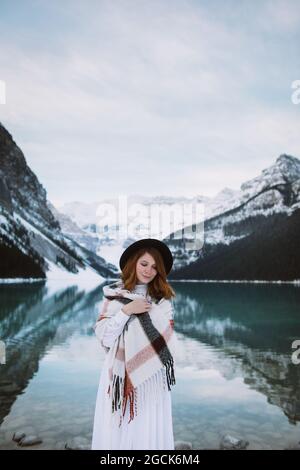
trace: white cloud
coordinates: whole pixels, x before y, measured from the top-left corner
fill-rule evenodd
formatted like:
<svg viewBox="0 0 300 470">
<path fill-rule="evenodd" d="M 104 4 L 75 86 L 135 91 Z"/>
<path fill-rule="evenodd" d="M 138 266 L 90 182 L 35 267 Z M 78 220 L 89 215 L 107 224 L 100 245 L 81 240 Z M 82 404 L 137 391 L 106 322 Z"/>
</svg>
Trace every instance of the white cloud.
<svg viewBox="0 0 300 470">
<path fill-rule="evenodd" d="M 38 15 L 49 16 L 48 31 L 33 29 L 29 14 L 23 24 L 0 44 L 1 78 L 7 82 L 7 104 L 3 107 L 1 120 L 24 151 L 26 159 L 48 191 L 49 197 L 67 201 L 72 199 L 95 200 L 121 192 L 153 194 L 204 194 L 213 195 L 225 186 L 239 187 L 242 182 L 272 163 L 279 154 L 285 152 L 299 156 L 300 138 L 297 128 L 299 109 L 290 101 L 290 85 L 298 56 L 286 58 L 289 51 L 288 32 L 294 29 L 293 15 L 297 17 L 298 11 L 295 2 L 285 2 L 285 16 L 280 14 L 284 4 L 278 1 L 272 11 L 269 2 L 260 2 L 246 7 L 248 16 L 244 16 L 242 6 L 228 16 L 228 8 L 196 2 L 133 1 L 91 2 L 88 9 L 84 1 L 45 4 L 33 3 Z M 280 52 L 272 41 L 281 29 L 283 21 L 285 26 Z M 269 33 L 271 40 L 265 41 L 267 14 L 271 11 L 273 30 Z M 256 24 L 257 16 L 263 19 Z M 277 58 L 268 62 L 268 57 Z"/>
</svg>

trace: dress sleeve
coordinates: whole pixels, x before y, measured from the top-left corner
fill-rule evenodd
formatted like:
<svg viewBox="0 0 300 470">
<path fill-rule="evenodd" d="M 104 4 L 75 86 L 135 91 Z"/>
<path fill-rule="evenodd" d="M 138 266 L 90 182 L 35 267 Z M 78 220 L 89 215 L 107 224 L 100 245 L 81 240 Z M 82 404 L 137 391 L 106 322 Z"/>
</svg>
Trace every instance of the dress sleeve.
<svg viewBox="0 0 300 470">
<path fill-rule="evenodd" d="M 101 332 L 101 339 L 99 338 L 103 346 L 108 348 L 112 347 L 115 341 L 121 334 L 127 321 L 129 320 L 130 316 L 126 314 L 120 309 L 117 313 L 106 322 L 105 326 L 104 331 Z M 95 328 L 95 332 L 97 336 L 97 323 Z M 102 321 L 100 320 L 99 324 Z"/>
</svg>

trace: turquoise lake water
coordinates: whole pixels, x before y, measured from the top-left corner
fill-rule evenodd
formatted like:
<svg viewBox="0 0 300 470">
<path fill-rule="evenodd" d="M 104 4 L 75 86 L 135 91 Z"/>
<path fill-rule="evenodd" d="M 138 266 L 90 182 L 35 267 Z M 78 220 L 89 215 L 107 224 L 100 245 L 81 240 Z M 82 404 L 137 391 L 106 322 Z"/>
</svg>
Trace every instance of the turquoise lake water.
<svg viewBox="0 0 300 470">
<path fill-rule="evenodd" d="M 282 449 L 300 440 L 300 366 L 292 363 L 292 342 L 300 337 L 300 288 L 295 285 L 180 282 L 172 282 L 175 293 L 175 328 L 178 341 L 178 355 L 176 363 L 176 385 L 172 390 L 173 420 L 175 441 L 182 440 L 191 442 L 194 448 L 202 449 L 218 448 L 222 435 L 227 434 L 249 441 L 249 449 Z M 40 284 L 0 285 L 0 338 L 6 346 L 6 363 L 0 366 L 0 449 L 14 449 L 18 447 L 11 439 L 14 432 L 18 430 L 36 434 L 43 439 L 43 443 L 33 448 L 60 449 L 72 438 L 80 436 L 91 442 L 95 401 L 104 354 L 94 333 L 93 327 L 102 299 L 102 284 L 88 292 L 77 285 L 67 286 Z"/>
</svg>

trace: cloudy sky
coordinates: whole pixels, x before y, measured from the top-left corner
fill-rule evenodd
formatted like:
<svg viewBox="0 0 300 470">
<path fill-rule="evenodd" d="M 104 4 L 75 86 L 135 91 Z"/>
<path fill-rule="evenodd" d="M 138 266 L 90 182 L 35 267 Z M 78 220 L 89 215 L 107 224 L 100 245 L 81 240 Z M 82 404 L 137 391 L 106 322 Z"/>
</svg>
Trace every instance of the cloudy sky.
<svg viewBox="0 0 300 470">
<path fill-rule="evenodd" d="M 292 82 L 300 78 L 300 0 L 269 1 L 139 0 L 89 0 L 81 1 L 1 0 L 0 27 L 0 79 L 6 83 L 6 104 L 0 104 L 0 120 L 23 151 L 28 163 L 46 189 L 50 200 L 58 205 L 75 200 L 88 202 L 114 196 L 137 193 L 149 196 L 166 195 L 191 197 L 197 194 L 212 196 L 226 186 L 235 189 L 273 163 L 282 152 L 300 157 L 300 106 L 292 103 Z"/>
</svg>

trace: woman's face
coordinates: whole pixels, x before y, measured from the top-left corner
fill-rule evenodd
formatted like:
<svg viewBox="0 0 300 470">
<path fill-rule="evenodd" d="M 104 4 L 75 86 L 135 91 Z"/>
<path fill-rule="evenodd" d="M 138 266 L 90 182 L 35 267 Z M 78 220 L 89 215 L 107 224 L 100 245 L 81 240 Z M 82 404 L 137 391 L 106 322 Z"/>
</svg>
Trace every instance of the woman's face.
<svg viewBox="0 0 300 470">
<path fill-rule="evenodd" d="M 155 260 L 154 259 L 150 254 L 146 252 L 145 254 L 140 257 L 137 261 L 136 266 L 136 271 L 137 277 L 139 282 L 143 283 L 147 283 L 147 284 L 153 280 L 157 273 Z"/>
</svg>

